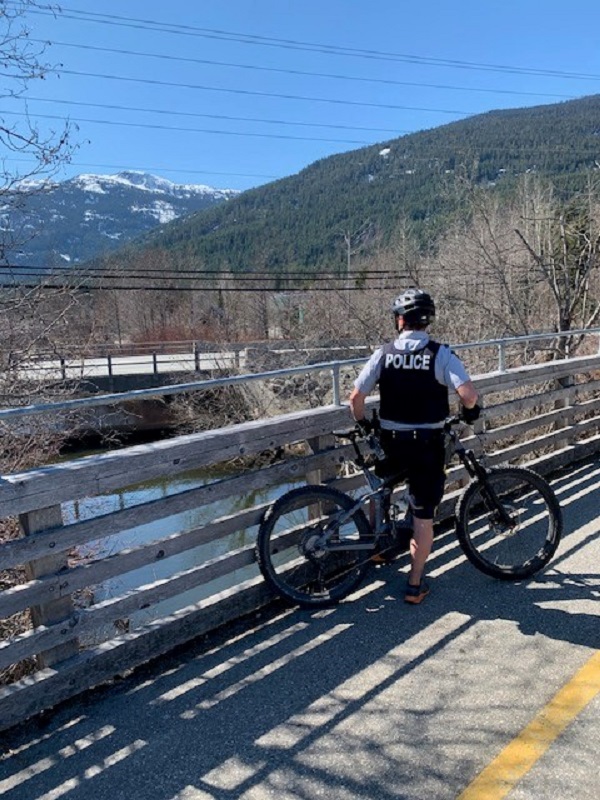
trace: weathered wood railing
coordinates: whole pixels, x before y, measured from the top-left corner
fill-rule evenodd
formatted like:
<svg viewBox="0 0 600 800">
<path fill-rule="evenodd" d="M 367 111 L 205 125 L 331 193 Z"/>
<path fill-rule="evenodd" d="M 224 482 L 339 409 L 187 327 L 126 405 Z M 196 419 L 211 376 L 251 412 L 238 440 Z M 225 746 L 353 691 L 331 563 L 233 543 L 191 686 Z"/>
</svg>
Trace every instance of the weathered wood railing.
<svg viewBox="0 0 600 800">
<path fill-rule="evenodd" d="M 345 488 L 357 483 L 357 477 L 335 477 L 345 449 L 333 449 L 330 430 L 350 424 L 347 406 L 330 406 L 84 458 L 0 478 L 0 499 L 5 517 L 18 516 L 23 536 L 0 545 L 0 568 L 24 567 L 27 583 L 0 591 L 0 619 L 24 612 L 31 615 L 33 629 L 0 643 L 0 669 L 34 658 L 38 671 L 0 691 L 0 729 L 6 728 L 195 637 L 259 609 L 273 599 L 258 574 L 253 545 L 256 528 L 265 506 L 264 501 L 191 528 L 157 534 L 153 540 L 124 550 L 114 543 L 106 556 L 81 561 L 77 550 L 101 539 L 111 541 L 118 534 L 148 523 L 160 524 L 170 517 L 229 498 L 238 498 L 292 481 L 329 477 Z M 472 444 L 488 451 L 490 463 L 526 461 L 546 473 L 600 450 L 599 422 L 600 354 L 478 376 L 475 381 L 485 401 L 485 420 Z M 121 490 L 144 481 L 176 477 L 190 471 L 223 463 L 238 458 L 242 466 L 225 478 L 93 518 L 63 523 L 64 504 Z M 210 543 L 224 554 L 198 557 L 188 569 L 173 568 L 164 578 L 152 580 L 86 607 L 77 602 L 81 592 L 104 582 L 152 566 Z M 284 450 L 288 456 L 266 466 L 264 458 L 249 466 L 251 457 Z M 449 495 L 465 477 L 457 466 L 449 475 Z M 141 609 L 156 609 L 157 618 L 134 623 Z M 174 606 L 161 616 L 161 604 L 168 600 Z M 203 597 L 190 603 L 190 590 L 201 592 Z"/>
</svg>

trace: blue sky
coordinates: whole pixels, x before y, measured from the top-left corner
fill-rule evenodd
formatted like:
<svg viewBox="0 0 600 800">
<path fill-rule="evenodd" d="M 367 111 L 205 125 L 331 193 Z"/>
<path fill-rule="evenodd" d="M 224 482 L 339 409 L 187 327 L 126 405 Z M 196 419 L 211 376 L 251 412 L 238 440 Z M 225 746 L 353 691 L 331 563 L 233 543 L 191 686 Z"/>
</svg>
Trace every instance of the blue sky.
<svg viewBox="0 0 600 800">
<path fill-rule="evenodd" d="M 144 170 L 179 183 L 200 183 L 222 188 L 245 189 L 296 173 L 318 159 L 491 110 L 551 103 L 600 92 L 600 12 L 597 0 L 454 0 L 360 2 L 356 0 L 151 0 L 66 0 L 61 15 L 29 14 L 27 22 L 32 38 L 50 41 L 45 60 L 60 67 L 44 81 L 31 82 L 27 92 L 29 113 L 42 127 L 59 125 L 57 117 L 78 122 L 75 139 L 80 145 L 72 164 L 57 177 L 64 178 L 86 172 L 113 174 L 122 169 Z M 18 105 L 5 103 L 5 110 L 19 111 Z"/>
</svg>

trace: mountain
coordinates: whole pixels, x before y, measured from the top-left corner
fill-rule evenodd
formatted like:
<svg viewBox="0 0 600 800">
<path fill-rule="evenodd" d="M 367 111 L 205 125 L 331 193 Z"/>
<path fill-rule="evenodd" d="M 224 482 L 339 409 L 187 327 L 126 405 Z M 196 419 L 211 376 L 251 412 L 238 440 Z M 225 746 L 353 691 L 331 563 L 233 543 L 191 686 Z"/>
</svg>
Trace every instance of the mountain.
<svg viewBox="0 0 600 800">
<path fill-rule="evenodd" d="M 230 189 L 221 190 L 202 185 L 181 185 L 143 172 L 125 171 L 112 176 L 84 174 L 63 182 L 31 182 L 20 186 L 18 191 L 4 196 L 0 205 L 0 227 L 13 236 L 19 248 L 8 251 L 9 264 L 17 266 L 21 265 L 47 267 L 82 262 L 118 249 L 128 242 L 167 222 L 222 203 L 236 196 L 238 191 Z"/>
<path fill-rule="evenodd" d="M 230 201 L 156 229 L 134 246 L 172 251 L 174 265 L 180 253 L 206 268 L 233 271 L 269 270 L 275 273 L 344 268 L 348 245 L 366 255 L 391 243 L 400 223 L 407 222 L 425 247 L 431 244 L 455 214 L 461 213 L 461 196 L 456 190 L 456 177 L 466 175 L 474 183 L 509 192 L 518 177 L 526 173 L 549 176 L 558 192 L 569 192 L 582 187 L 587 171 L 600 163 L 600 94 L 567 102 L 524 108 L 494 111 L 317 161 L 296 175 L 245 192 Z"/>
</svg>

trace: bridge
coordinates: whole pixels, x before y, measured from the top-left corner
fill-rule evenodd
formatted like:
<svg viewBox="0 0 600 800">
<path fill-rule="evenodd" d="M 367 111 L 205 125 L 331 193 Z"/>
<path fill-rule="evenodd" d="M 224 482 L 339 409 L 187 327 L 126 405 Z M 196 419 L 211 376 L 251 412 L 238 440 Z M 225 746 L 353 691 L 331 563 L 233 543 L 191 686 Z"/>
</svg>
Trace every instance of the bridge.
<svg viewBox="0 0 600 800">
<path fill-rule="evenodd" d="M 296 341 L 268 341 L 219 347 L 216 343 L 203 343 L 196 341 L 165 341 L 146 344 L 72 346 L 62 355 L 40 352 L 32 355 L 25 353 L 11 353 L 10 362 L 21 378 L 44 381 L 94 381 L 104 386 L 109 378 L 117 381 L 122 377 L 168 376 L 183 372 L 221 373 L 234 370 L 237 374 L 254 372 L 268 359 L 272 367 L 286 366 L 292 356 L 305 362 L 335 358 L 346 359 L 368 355 L 368 347 L 351 342 L 340 345 L 308 347 Z"/>
<path fill-rule="evenodd" d="M 0 644 L 0 669 L 35 661 L 34 671 L 0 691 L 0 721 L 10 753 L 0 763 L 0 787 L 9 799 L 114 795 L 151 798 L 374 797 L 501 797 L 499 786 L 521 797 L 574 796 L 596 798 L 595 754 L 599 738 L 593 715 L 600 687 L 598 597 L 597 463 L 600 356 L 596 354 L 491 372 L 475 377 L 487 410 L 470 444 L 486 449 L 490 463 L 525 462 L 551 479 L 565 510 L 566 532 L 557 556 L 543 576 L 519 585 L 497 584 L 465 564 L 450 530 L 440 529 L 430 572 L 436 587 L 427 603 L 409 613 L 400 603 L 406 560 L 375 571 L 371 580 L 342 606 L 315 613 L 287 609 L 268 593 L 255 564 L 252 538 L 265 505 L 264 490 L 294 481 L 328 480 L 346 490 L 357 485 L 357 477 L 336 474 L 344 448 L 332 448 L 330 430 L 348 424 L 348 408 L 334 405 L 130 448 L 3 477 L 0 487 L 3 514 L 20 518 L 23 536 L 0 546 L 2 567 L 25 567 L 27 582 L 0 592 L 0 618 L 29 613 L 35 627 Z M 140 483 L 214 467 L 233 459 L 238 468 L 197 485 L 182 482 L 179 491 L 121 507 L 99 508 L 95 516 L 66 516 L 65 508 Z M 465 476 L 457 466 L 450 473 L 442 515 L 447 517 Z M 114 593 L 88 605 L 81 600 L 112 580 Z M 136 525 L 151 531 L 145 541 L 132 544 L 122 537 Z M 225 515 L 214 512 L 227 497 L 235 501 Z M 86 560 L 72 558 L 75 551 L 88 553 Z M 113 543 L 96 551 L 98 541 Z M 183 553 L 194 557 L 182 566 Z"/>
<path fill-rule="evenodd" d="M 175 352 L 165 350 L 165 342 L 150 350 L 145 348 L 140 352 L 136 349 L 124 355 L 110 352 L 105 355 L 91 355 L 87 354 L 58 357 L 49 357 L 39 356 L 20 361 L 18 365 L 19 376 L 27 378 L 52 381 L 63 380 L 88 380 L 100 377 L 173 374 L 179 372 L 191 372 L 195 371 L 212 372 L 235 368 L 245 370 L 248 365 L 248 348 L 239 348 L 235 350 L 225 350 L 217 349 L 202 351 L 194 347 L 183 349 L 175 348 Z"/>
</svg>

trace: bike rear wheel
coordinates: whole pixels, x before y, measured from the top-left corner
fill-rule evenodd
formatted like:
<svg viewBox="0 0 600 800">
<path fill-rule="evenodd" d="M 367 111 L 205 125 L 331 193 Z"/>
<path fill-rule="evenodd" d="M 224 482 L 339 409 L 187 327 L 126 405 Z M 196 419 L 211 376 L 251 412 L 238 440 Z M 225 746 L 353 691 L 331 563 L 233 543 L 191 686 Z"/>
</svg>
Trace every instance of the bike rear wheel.
<svg viewBox="0 0 600 800">
<path fill-rule="evenodd" d="M 373 542 L 372 530 L 362 509 L 357 508 L 346 521 L 339 522 L 341 515 L 350 510 L 356 502 L 353 498 L 330 487 L 315 485 L 292 490 L 281 497 L 267 510 L 259 528 L 256 549 L 259 567 L 266 581 L 276 593 L 291 602 L 306 607 L 326 606 L 344 598 L 359 585 L 370 565 L 369 558 L 371 551 L 364 549 L 343 549 L 361 542 Z M 339 547 L 333 551 L 330 546 Z"/>
<path fill-rule="evenodd" d="M 518 580 L 532 576 L 546 566 L 556 551 L 562 532 L 562 513 L 555 494 L 546 480 L 531 470 L 520 467 L 490 468 L 485 480 L 473 479 L 457 502 L 456 517 L 458 540 L 468 559 L 482 572 L 502 580 Z"/>
</svg>

